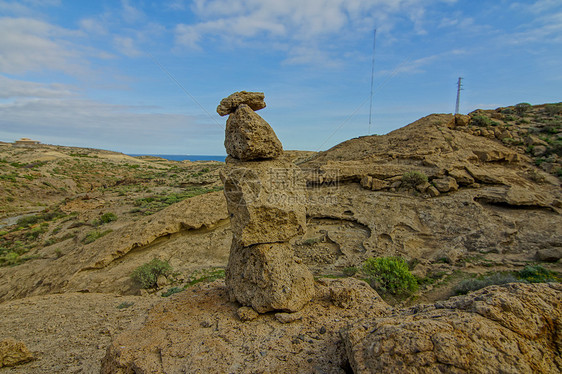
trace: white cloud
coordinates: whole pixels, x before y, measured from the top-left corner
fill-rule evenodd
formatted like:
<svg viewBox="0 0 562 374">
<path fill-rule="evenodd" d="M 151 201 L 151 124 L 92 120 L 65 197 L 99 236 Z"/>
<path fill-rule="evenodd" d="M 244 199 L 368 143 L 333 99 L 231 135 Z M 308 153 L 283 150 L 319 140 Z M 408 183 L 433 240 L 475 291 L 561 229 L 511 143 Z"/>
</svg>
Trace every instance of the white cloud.
<svg viewBox="0 0 562 374">
<path fill-rule="evenodd" d="M 71 86 L 60 84 L 45 84 L 11 79 L 4 76 L 0 75 L 0 86 L 3 88 L 0 91 L 0 98 L 15 98 L 19 97 L 36 98 L 48 98 L 67 97 L 72 95 L 76 92 Z"/>
<path fill-rule="evenodd" d="M 32 135 L 39 140 L 56 144 L 64 144 L 80 146 L 90 146 L 127 152 L 178 153 L 191 154 L 214 152 L 222 153 L 223 129 L 209 120 L 183 114 L 157 113 L 156 108 L 116 105 L 85 99 L 61 87 L 30 83 L 26 85 L 20 83 L 23 92 L 12 92 L 12 97 L 20 96 L 8 102 L 0 102 L 0 137 L 4 140 L 14 140 L 20 137 Z M 145 113 L 146 109 L 150 109 L 151 113 Z M 182 151 L 182 142 L 185 147 Z"/>
<path fill-rule="evenodd" d="M 113 42 L 115 48 L 121 53 L 129 57 L 138 57 L 143 54 L 135 47 L 135 41 L 131 37 L 115 36 Z"/>
<path fill-rule="evenodd" d="M 122 15 L 125 22 L 130 23 L 135 23 L 143 21 L 146 17 L 146 15 L 140 10 L 131 5 L 129 0 L 123 0 L 121 1 L 122 5 Z"/>
<path fill-rule="evenodd" d="M 39 20 L 27 18 L 0 18 L 0 65 L 0 71 L 11 74 L 19 74 L 34 71 L 50 70 L 55 71 L 62 71 L 70 73 L 83 72 L 86 63 L 78 46 L 66 41 L 70 37 L 79 36 L 81 32 L 61 28 Z"/>
<path fill-rule="evenodd" d="M 204 44 L 207 38 L 220 38 L 227 44 L 233 43 L 250 45 L 257 40 L 269 40 L 271 45 L 292 46 L 287 48 L 288 57 L 285 63 L 306 63 L 318 60 L 310 55 L 329 57 L 327 50 L 323 45 L 334 43 L 334 38 L 351 39 L 356 35 L 369 32 L 376 26 L 381 32 L 388 33 L 400 17 L 406 16 L 412 23 L 418 35 L 426 33 L 424 27 L 425 7 L 432 3 L 446 2 L 451 4 L 454 0 L 323 0 L 194 0 L 191 11 L 199 18 L 199 22 L 177 25 L 175 32 L 177 45 L 189 48 L 197 48 Z M 316 51 L 301 52 L 316 47 Z"/>
</svg>

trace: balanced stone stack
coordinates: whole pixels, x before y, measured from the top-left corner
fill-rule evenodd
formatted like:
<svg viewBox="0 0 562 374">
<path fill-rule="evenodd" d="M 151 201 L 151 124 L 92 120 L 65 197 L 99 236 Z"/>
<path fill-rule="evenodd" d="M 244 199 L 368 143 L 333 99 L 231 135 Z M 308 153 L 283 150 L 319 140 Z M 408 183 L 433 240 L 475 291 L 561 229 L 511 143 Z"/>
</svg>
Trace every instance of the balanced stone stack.
<svg viewBox="0 0 562 374">
<path fill-rule="evenodd" d="M 253 111 L 265 108 L 264 93 L 242 91 L 233 94 L 222 100 L 216 111 L 221 115 L 229 115 L 226 125 L 225 147 L 227 151 L 226 167 L 221 176 L 231 220 L 233 238 L 225 281 L 230 297 L 245 306 L 249 306 L 259 313 L 278 310 L 293 312 L 300 310 L 314 295 L 315 286 L 311 272 L 295 256 L 289 240 L 298 235 L 304 234 L 306 227 L 306 214 L 304 181 L 299 168 L 284 155 L 281 143 L 268 123 Z"/>
</svg>

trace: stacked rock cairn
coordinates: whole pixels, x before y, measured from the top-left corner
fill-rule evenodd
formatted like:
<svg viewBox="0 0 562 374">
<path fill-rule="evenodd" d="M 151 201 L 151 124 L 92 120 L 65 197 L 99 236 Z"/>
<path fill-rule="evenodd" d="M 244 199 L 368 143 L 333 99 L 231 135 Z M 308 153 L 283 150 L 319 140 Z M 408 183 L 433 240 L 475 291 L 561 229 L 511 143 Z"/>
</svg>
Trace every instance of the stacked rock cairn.
<svg viewBox="0 0 562 374">
<path fill-rule="evenodd" d="M 259 313 L 274 311 L 296 312 L 304 307 L 314 296 L 315 286 L 311 272 L 295 255 L 289 241 L 296 236 L 304 234 L 306 227 L 305 183 L 299 168 L 284 154 L 282 145 L 270 125 L 254 111 L 266 107 L 263 93 L 242 91 L 233 94 L 221 101 L 216 111 L 222 116 L 229 115 L 226 123 L 225 146 L 228 155 L 225 168 L 221 175 L 230 216 L 233 235 L 225 282 L 231 300 L 252 308 Z"/>
</svg>

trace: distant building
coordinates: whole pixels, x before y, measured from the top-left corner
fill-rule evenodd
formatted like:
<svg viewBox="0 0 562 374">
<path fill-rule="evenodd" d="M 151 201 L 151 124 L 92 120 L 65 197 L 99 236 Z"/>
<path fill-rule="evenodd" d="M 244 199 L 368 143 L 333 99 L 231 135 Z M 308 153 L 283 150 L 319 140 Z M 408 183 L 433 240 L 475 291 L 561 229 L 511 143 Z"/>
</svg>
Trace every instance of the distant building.
<svg viewBox="0 0 562 374">
<path fill-rule="evenodd" d="M 40 143 L 40 141 L 32 140 L 28 138 L 22 138 L 19 140 L 17 140 L 13 143 L 16 145 L 39 145 Z"/>
</svg>

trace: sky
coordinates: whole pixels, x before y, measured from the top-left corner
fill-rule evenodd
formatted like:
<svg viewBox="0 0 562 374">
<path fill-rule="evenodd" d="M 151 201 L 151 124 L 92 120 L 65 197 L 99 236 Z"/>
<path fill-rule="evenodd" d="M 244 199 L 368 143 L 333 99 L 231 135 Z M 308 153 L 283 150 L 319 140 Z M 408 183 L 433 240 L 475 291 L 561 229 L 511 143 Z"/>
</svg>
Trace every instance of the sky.
<svg viewBox="0 0 562 374">
<path fill-rule="evenodd" d="M 98 0 L 0 0 L 0 141 L 11 142 L 24 136 L 50 144 L 107 149 L 132 154 L 177 154 L 224 155 L 224 128 L 226 119 L 215 112 L 221 99 L 239 90 L 265 92 L 267 107 L 258 112 L 274 129 L 286 149 L 323 151 L 345 140 L 371 134 L 385 134 L 429 114 L 454 112 L 458 77 L 463 77 L 460 105 L 460 113 L 527 102 L 537 104 L 562 101 L 562 2 L 558 0 L 517 1 L 449 0 Z"/>
</svg>

